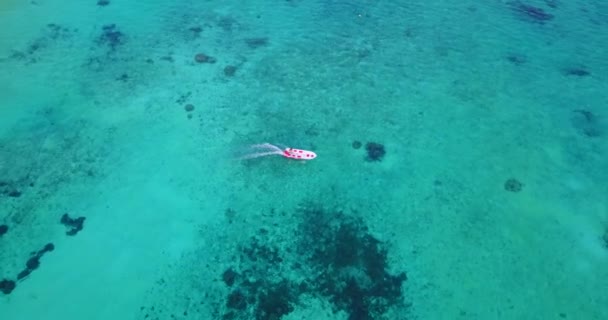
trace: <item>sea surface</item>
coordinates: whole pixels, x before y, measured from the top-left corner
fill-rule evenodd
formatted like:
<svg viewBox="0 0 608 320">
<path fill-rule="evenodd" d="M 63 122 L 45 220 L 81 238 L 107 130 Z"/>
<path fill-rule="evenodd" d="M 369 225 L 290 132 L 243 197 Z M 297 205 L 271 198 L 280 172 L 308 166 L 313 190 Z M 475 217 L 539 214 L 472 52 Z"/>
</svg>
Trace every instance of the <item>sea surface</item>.
<svg viewBox="0 0 608 320">
<path fill-rule="evenodd" d="M 500 0 L 496 1 L 382 0 L 204 0 L 196 1 L 70 0 L 3 0 L 0 4 L 0 320 L 207 320 L 296 320 L 555 319 L 608 320 L 608 2 L 600 0 Z"/>
</svg>

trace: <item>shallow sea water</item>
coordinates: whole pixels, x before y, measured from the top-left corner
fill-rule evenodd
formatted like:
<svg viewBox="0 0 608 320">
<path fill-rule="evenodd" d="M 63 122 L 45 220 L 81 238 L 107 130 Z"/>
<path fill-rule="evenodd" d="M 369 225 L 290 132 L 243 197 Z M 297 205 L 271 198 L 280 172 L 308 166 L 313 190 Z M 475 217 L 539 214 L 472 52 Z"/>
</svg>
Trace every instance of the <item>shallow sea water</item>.
<svg viewBox="0 0 608 320">
<path fill-rule="evenodd" d="M 608 59 L 608 5 L 602 1 L 525 0 L 480 2 L 336 0 L 246 1 L 121 1 L 12 0 L 0 2 L 0 319 L 224 319 L 329 319 L 608 319 Z M 312 160 L 292 160 L 280 155 L 286 147 L 310 150 L 318 156 Z"/>
</svg>

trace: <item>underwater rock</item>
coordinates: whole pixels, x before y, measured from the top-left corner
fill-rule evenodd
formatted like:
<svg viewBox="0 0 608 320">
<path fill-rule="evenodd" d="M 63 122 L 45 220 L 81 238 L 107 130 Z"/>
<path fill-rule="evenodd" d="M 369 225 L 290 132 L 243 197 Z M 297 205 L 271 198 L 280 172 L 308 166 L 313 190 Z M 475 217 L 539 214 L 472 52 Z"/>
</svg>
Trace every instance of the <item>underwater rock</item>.
<svg viewBox="0 0 608 320">
<path fill-rule="evenodd" d="M 523 185 L 520 181 L 516 180 L 518 179 L 510 178 L 504 183 L 504 188 L 506 191 L 513 192 L 519 192 L 522 190 L 523 186 Z"/>
<path fill-rule="evenodd" d="M 100 6 L 106 6 L 110 4 L 110 1 L 108 0 L 98 0 L 97 5 Z"/>
<path fill-rule="evenodd" d="M 263 290 L 258 296 L 258 307 L 256 308 L 255 317 L 257 319 L 281 319 L 282 316 L 290 313 L 293 309 L 293 305 L 294 297 L 292 293 L 292 284 L 287 283 L 287 281 L 281 281 L 281 282 L 268 288 L 267 290 Z"/>
<path fill-rule="evenodd" d="M 368 142 L 365 147 L 367 152 L 367 155 L 366 160 L 370 162 L 377 161 L 381 161 L 384 156 L 386 152 L 384 147 L 382 144 L 373 142 Z"/>
<path fill-rule="evenodd" d="M 41 51 L 54 45 L 60 40 L 68 40 L 72 35 L 78 31 L 78 29 L 70 29 L 54 23 L 50 23 L 46 25 L 47 28 L 43 31 L 41 35 L 35 38 L 26 45 L 28 46 L 21 50 L 15 50 L 9 55 L 10 59 L 22 61 L 27 65 L 36 63 L 42 59 L 46 58 L 46 55 Z"/>
<path fill-rule="evenodd" d="M 226 306 L 229 308 L 239 310 L 244 310 L 247 306 L 247 302 L 246 298 L 243 294 L 243 293 L 237 290 L 229 294 Z"/>
<path fill-rule="evenodd" d="M 518 54 L 510 54 L 506 56 L 507 60 L 515 65 L 522 65 L 527 62 L 527 60 L 525 56 Z"/>
<path fill-rule="evenodd" d="M 186 104 L 184 107 L 185 111 L 187 112 L 191 112 L 195 109 L 194 105 L 190 104 Z"/>
<path fill-rule="evenodd" d="M 128 75 L 123 73 L 124 74 L 122 74 L 117 78 L 116 79 L 117 81 L 126 82 L 129 80 L 129 76 Z"/>
<path fill-rule="evenodd" d="M 48 34 L 48 38 L 52 40 L 62 39 L 66 39 L 68 38 L 74 33 L 78 31 L 79 30 L 75 29 L 70 30 L 69 28 L 53 23 L 49 23 L 48 25 L 47 23 Z"/>
<path fill-rule="evenodd" d="M 35 270 L 40 266 L 40 260 L 46 253 L 54 250 L 54 246 L 52 243 L 48 243 L 42 249 L 35 253 L 27 260 L 26 264 L 26 268 L 18 274 L 17 279 L 21 280 L 28 276 Z"/>
<path fill-rule="evenodd" d="M 521 16 L 532 20 L 538 23 L 543 23 L 553 19 L 555 16 L 547 12 L 541 8 L 526 4 L 520 1 L 511 1 L 507 3 L 511 8 L 511 9 L 517 13 Z"/>
<path fill-rule="evenodd" d="M 259 37 L 261 38 L 249 38 L 245 39 L 245 42 L 249 48 L 254 49 L 268 45 L 268 38 L 264 37 Z"/>
<path fill-rule="evenodd" d="M 199 26 L 195 26 L 197 27 L 192 27 L 188 29 L 191 32 L 197 35 L 199 35 L 202 31 L 203 29 Z"/>
<path fill-rule="evenodd" d="M 79 217 L 75 219 L 69 217 L 69 216 L 66 212 L 61 218 L 60 223 L 64 225 L 68 230 L 66 231 L 66 235 L 70 236 L 74 236 L 75 235 L 83 229 L 83 225 L 86 218 L 84 217 Z"/>
<path fill-rule="evenodd" d="M 17 198 L 21 196 L 23 194 L 19 191 L 15 190 L 12 190 L 7 193 L 7 195 L 10 197 Z"/>
<path fill-rule="evenodd" d="M 22 192 L 21 190 L 24 186 L 23 182 L 4 181 L 0 181 L 0 195 L 2 195 L 13 198 L 17 198 L 21 197 L 23 193 Z"/>
<path fill-rule="evenodd" d="M 575 76 L 582 77 L 589 76 L 591 73 L 584 67 L 570 67 L 568 68 L 564 68 L 561 73 L 567 76 Z"/>
<path fill-rule="evenodd" d="M 172 63 L 174 62 L 174 58 L 172 56 L 168 55 L 166 56 L 161 56 L 158 60 L 165 61 Z"/>
<path fill-rule="evenodd" d="M 597 116 L 592 112 L 588 110 L 582 109 L 574 110 L 574 114 L 571 120 L 573 126 L 581 133 L 587 137 L 593 138 L 598 137 L 602 135 L 602 127 Z"/>
<path fill-rule="evenodd" d="M 15 289 L 16 285 L 15 281 L 6 279 L 4 279 L 0 281 L 0 291 L 4 294 L 8 295 L 9 294 Z"/>
<path fill-rule="evenodd" d="M 223 31 L 227 32 L 231 32 L 233 29 L 234 25 L 238 25 L 238 23 L 234 18 L 230 17 L 224 17 L 220 18 L 217 24 Z"/>
<path fill-rule="evenodd" d="M 237 70 L 237 67 L 232 65 L 229 65 L 225 67 L 223 71 L 225 76 L 230 77 L 234 76 Z"/>
<path fill-rule="evenodd" d="M 238 273 L 236 272 L 231 268 L 229 268 L 222 274 L 222 278 L 225 284 L 229 287 L 231 287 L 234 283 L 237 277 L 238 277 Z"/>
<path fill-rule="evenodd" d="M 198 63 L 207 63 L 212 64 L 216 62 L 216 58 L 210 56 L 203 53 L 199 53 L 195 55 L 194 60 Z"/>
<path fill-rule="evenodd" d="M 187 92 L 187 93 L 180 95 L 178 99 L 177 98 L 176 103 L 180 104 L 184 104 L 190 97 L 192 94 L 192 92 Z"/>
<path fill-rule="evenodd" d="M 121 31 L 119 31 L 115 24 L 111 24 L 102 26 L 102 34 L 98 37 L 97 42 L 98 45 L 106 45 L 113 51 L 119 46 L 124 44 L 124 40 L 125 36 Z"/>
<path fill-rule="evenodd" d="M 4 224 L 0 225 L 0 236 L 2 236 L 7 233 L 9 229 L 8 225 Z"/>
<path fill-rule="evenodd" d="M 360 149 L 362 145 L 362 143 L 360 141 L 356 140 L 352 142 L 352 147 L 355 149 Z"/>
</svg>

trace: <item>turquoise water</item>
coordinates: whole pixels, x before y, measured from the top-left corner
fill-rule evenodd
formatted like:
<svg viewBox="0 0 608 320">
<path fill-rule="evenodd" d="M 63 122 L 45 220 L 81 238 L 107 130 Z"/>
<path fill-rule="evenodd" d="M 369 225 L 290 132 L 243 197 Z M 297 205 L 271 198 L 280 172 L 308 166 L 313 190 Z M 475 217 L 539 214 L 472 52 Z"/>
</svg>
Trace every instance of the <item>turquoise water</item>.
<svg viewBox="0 0 608 320">
<path fill-rule="evenodd" d="M 122 1 L 8 0 L 0 4 L 0 319 L 315 319 L 607 319 L 608 310 L 608 4 L 603 1 L 522 0 L 518 1 L 374 1 L 370 0 L 262 1 Z M 277 154 L 290 147 L 316 152 L 314 160 L 291 160 Z"/>
</svg>

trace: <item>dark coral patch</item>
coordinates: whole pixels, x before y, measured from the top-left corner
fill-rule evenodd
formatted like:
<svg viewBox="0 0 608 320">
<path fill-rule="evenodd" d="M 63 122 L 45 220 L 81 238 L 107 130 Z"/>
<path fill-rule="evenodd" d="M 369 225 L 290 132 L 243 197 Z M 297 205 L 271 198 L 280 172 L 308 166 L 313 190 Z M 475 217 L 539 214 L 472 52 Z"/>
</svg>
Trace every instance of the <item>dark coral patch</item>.
<svg viewBox="0 0 608 320">
<path fill-rule="evenodd" d="M 352 142 L 352 147 L 355 149 L 360 149 L 362 145 L 362 143 L 360 141 L 356 140 Z"/>
<path fill-rule="evenodd" d="M 274 266 L 283 261 L 280 255 L 279 250 L 275 246 L 269 245 L 265 243 L 261 240 L 254 236 L 248 246 L 242 248 L 242 252 L 246 257 L 250 261 L 257 262 L 259 263 L 259 267 L 263 268 L 266 266 Z"/>
<path fill-rule="evenodd" d="M 297 236 L 289 243 L 284 246 L 277 242 L 269 230 L 263 229 L 246 244 L 239 248 L 238 266 L 231 267 L 223 272 L 222 277 L 224 281 L 231 289 L 224 300 L 226 308 L 222 319 L 279 319 L 291 313 L 296 305 L 300 304 L 302 295 L 313 296 L 328 301 L 336 311 L 345 312 L 350 320 L 361 319 L 381 319 L 389 309 L 396 308 L 406 309 L 402 289 L 403 282 L 407 279 L 405 272 L 393 273 L 389 271 L 388 252 L 386 245 L 370 234 L 362 219 L 347 215 L 339 211 L 325 210 L 321 207 L 313 204 L 306 204 L 296 215 L 303 218 L 294 232 Z M 240 274 L 236 274 L 235 269 L 243 270 Z"/>
<path fill-rule="evenodd" d="M 9 57 L 12 59 L 24 61 L 27 64 L 33 64 L 45 58 L 44 49 L 51 47 L 59 40 L 65 40 L 70 38 L 74 33 L 78 31 L 77 29 L 70 29 L 54 23 L 50 23 L 45 26 L 47 27 L 40 36 L 34 39 L 22 50 L 18 51 L 16 50 L 11 53 Z"/>
<path fill-rule="evenodd" d="M 186 94 L 181 94 L 179 97 L 176 101 L 178 104 L 182 104 L 186 103 L 191 96 L 192 94 L 192 92 L 188 91 L 190 92 L 184 93 Z"/>
<path fill-rule="evenodd" d="M 191 112 L 195 109 L 194 105 L 190 104 L 186 104 L 184 107 L 185 111 L 187 112 Z"/>
<path fill-rule="evenodd" d="M 587 68 L 583 66 L 578 66 L 580 67 L 570 67 L 562 69 L 562 74 L 569 76 L 583 77 L 591 75 L 591 72 L 587 70 Z"/>
<path fill-rule="evenodd" d="M 124 74 L 122 74 L 118 77 L 115 79 L 118 81 L 125 82 L 129 81 L 130 78 L 129 78 L 128 74 L 122 73 Z"/>
<path fill-rule="evenodd" d="M 245 42 L 249 48 L 254 49 L 268 45 L 268 38 L 264 37 L 260 37 L 258 38 L 249 38 L 245 39 Z"/>
<path fill-rule="evenodd" d="M 258 296 L 258 307 L 256 308 L 255 317 L 257 319 L 281 319 L 282 316 L 290 313 L 293 309 L 294 297 L 292 293 L 292 284 L 283 281 L 271 286 L 267 290 L 263 290 Z"/>
<path fill-rule="evenodd" d="M 228 295 L 227 302 L 227 307 L 233 309 L 240 310 L 244 310 L 247 306 L 247 302 L 246 298 L 244 294 L 238 290 L 235 290 Z"/>
<path fill-rule="evenodd" d="M 1 236 L 7 233 L 9 229 L 8 225 L 4 224 L 2 225 L 0 225 L 0 236 Z"/>
<path fill-rule="evenodd" d="M 194 58 L 195 62 L 202 64 L 205 63 L 212 64 L 216 62 L 217 60 L 217 59 L 204 53 L 197 53 Z"/>
<path fill-rule="evenodd" d="M 522 183 L 518 180 L 513 178 L 509 178 L 511 179 L 506 180 L 504 184 L 504 188 L 506 191 L 513 192 L 519 192 L 521 191 L 523 187 L 523 183 Z"/>
<path fill-rule="evenodd" d="M 234 27 L 238 25 L 238 21 L 231 17 L 223 17 L 221 18 L 220 18 L 217 24 L 222 30 L 226 32 L 230 32 L 233 31 Z"/>
<path fill-rule="evenodd" d="M 608 227 L 606 227 L 602 236 L 602 243 L 604 247 L 604 248 L 608 249 Z"/>
<path fill-rule="evenodd" d="M 7 193 L 7 195 L 10 197 L 17 198 L 21 196 L 23 194 L 20 191 L 16 190 L 12 190 Z"/>
<path fill-rule="evenodd" d="M 372 142 L 368 142 L 365 147 L 367 152 L 367 155 L 366 160 L 371 162 L 376 161 L 381 161 L 384 156 L 386 152 L 383 144 Z"/>
<path fill-rule="evenodd" d="M 229 268 L 222 274 L 222 278 L 225 284 L 230 287 L 231 286 L 233 285 L 235 281 L 238 276 L 238 273 L 231 268 Z"/>
<path fill-rule="evenodd" d="M 28 259 L 28 261 L 26 263 L 26 267 L 29 269 L 36 269 L 39 267 L 40 263 L 40 258 L 39 256 L 35 256 Z"/>
<path fill-rule="evenodd" d="M 576 129 L 583 135 L 592 138 L 601 137 L 603 129 L 599 118 L 596 114 L 589 110 L 583 109 L 578 109 L 573 111 L 574 113 L 571 119 L 571 122 L 575 129 Z"/>
<path fill-rule="evenodd" d="M 119 30 L 115 24 L 111 24 L 102 26 L 102 34 L 98 37 L 97 42 L 98 45 L 105 45 L 109 47 L 113 52 L 119 46 L 124 44 L 125 40 L 125 35 Z"/>
<path fill-rule="evenodd" d="M 16 285 L 15 281 L 6 279 L 4 279 L 0 281 L 0 292 L 7 295 L 9 294 L 15 289 Z"/>
<path fill-rule="evenodd" d="M 196 27 L 192 27 L 188 29 L 191 32 L 197 36 L 203 31 L 202 27 L 198 26 L 194 26 Z"/>
<path fill-rule="evenodd" d="M 84 225 L 85 217 L 71 218 L 66 212 L 61 218 L 60 223 L 65 226 L 68 230 L 67 229 L 66 234 L 69 236 L 73 236 L 75 235 L 83 229 Z"/>
<path fill-rule="evenodd" d="M 309 284 L 312 289 L 319 294 L 328 298 L 338 310 L 344 311 L 349 315 L 348 319 L 377 319 L 392 307 L 399 306 L 403 303 L 402 285 L 407 279 L 405 272 L 393 274 L 388 271 L 388 252 L 384 244 L 370 234 L 367 228 L 361 219 L 345 215 L 341 212 L 329 212 L 314 206 L 305 209 L 306 218 L 301 227 L 304 236 L 300 245 L 303 255 L 307 255 L 312 266 L 318 271 L 317 275 Z"/>
<path fill-rule="evenodd" d="M 28 276 L 40 266 L 40 260 L 46 253 L 54 250 L 54 246 L 52 243 L 48 243 L 40 250 L 36 252 L 32 253 L 31 257 L 27 260 L 26 264 L 26 268 L 19 273 L 17 277 L 18 280 L 22 280 Z"/>
<path fill-rule="evenodd" d="M 48 36 L 51 40 L 66 39 L 70 37 L 74 33 L 78 31 L 77 29 L 70 29 L 66 27 L 54 23 L 50 23 L 48 24 L 47 25 L 47 32 Z"/>
<path fill-rule="evenodd" d="M 232 65 L 229 65 L 224 68 L 224 75 L 228 77 L 230 77 L 234 76 L 237 70 L 237 67 Z"/>
<path fill-rule="evenodd" d="M 524 56 L 520 54 L 517 54 L 513 53 L 507 55 L 506 59 L 513 64 L 518 66 L 521 65 L 525 64 L 527 62 L 527 58 Z"/>
<path fill-rule="evenodd" d="M 292 304 L 298 299 L 293 293 L 295 289 L 295 284 L 283 278 L 275 278 L 271 274 L 278 269 L 283 260 L 280 256 L 279 249 L 260 237 L 252 237 L 250 243 L 240 248 L 240 266 L 244 269 L 242 277 L 235 272 L 233 267 L 223 272 L 222 277 L 227 286 L 234 288 L 226 298 L 226 305 L 229 311 L 223 315 L 225 319 L 235 319 L 238 313 L 242 319 L 279 319 L 292 310 Z M 266 234 L 260 231 L 260 235 Z"/>
</svg>

